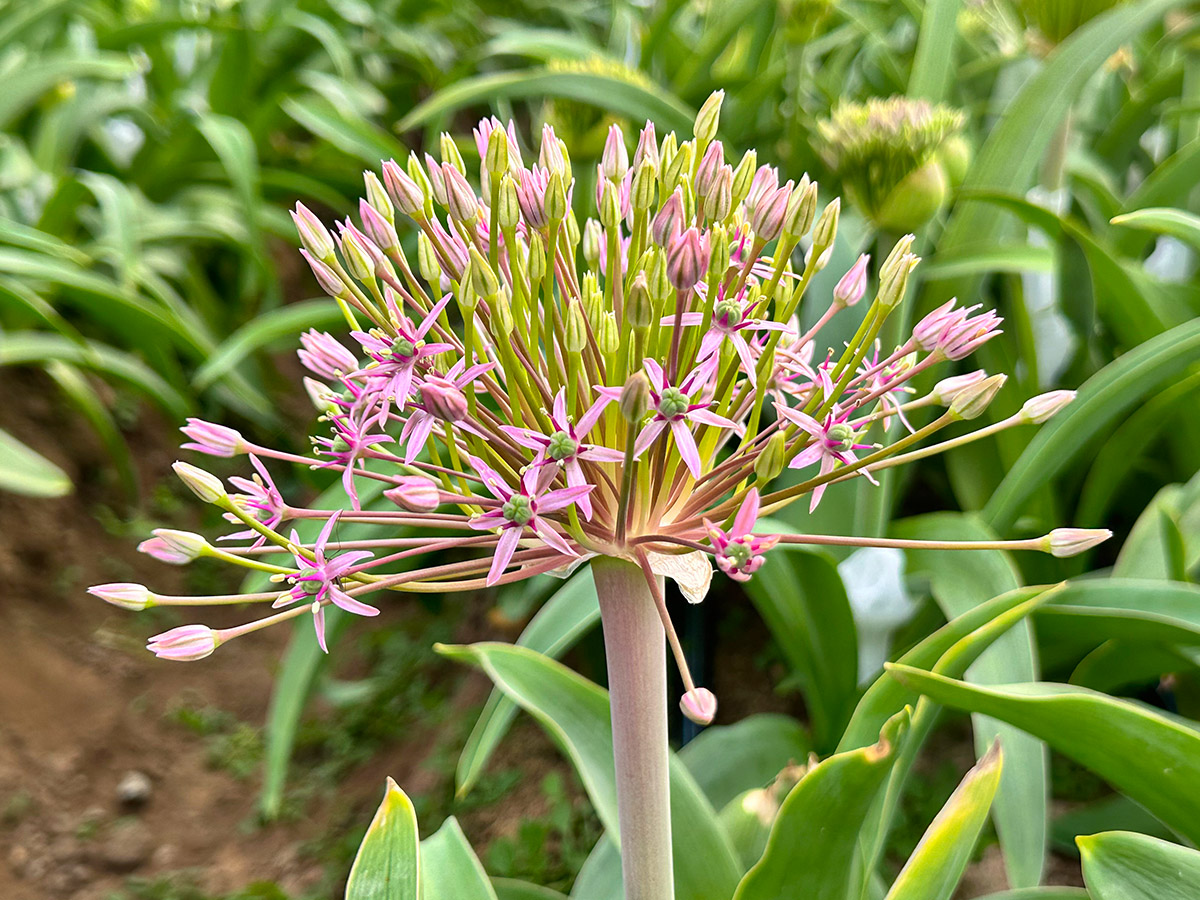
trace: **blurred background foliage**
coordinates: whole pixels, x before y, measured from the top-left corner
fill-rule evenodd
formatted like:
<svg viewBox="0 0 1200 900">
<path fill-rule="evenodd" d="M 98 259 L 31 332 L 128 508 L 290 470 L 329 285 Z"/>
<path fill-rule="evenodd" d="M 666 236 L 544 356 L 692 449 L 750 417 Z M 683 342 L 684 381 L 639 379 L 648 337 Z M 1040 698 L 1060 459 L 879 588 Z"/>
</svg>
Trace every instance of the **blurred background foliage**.
<svg viewBox="0 0 1200 900">
<path fill-rule="evenodd" d="M 713 89 L 727 90 L 720 133 L 732 158 L 752 147 L 786 179 L 810 172 L 825 199 L 845 194 L 837 251 L 812 292 L 817 306 L 860 251 L 880 261 L 899 234 L 914 230 L 924 262 L 915 274 L 910 318 L 951 297 L 998 308 L 1008 324 L 973 362 L 1013 380 L 987 415 L 998 421 L 1038 390 L 1079 388 L 1079 400 L 1042 429 L 1009 430 L 887 477 L 878 491 L 856 480 L 833 488 L 815 516 L 789 509 L 783 529 L 908 535 L 1029 537 L 1063 524 L 1113 528 L 1119 538 L 1083 559 L 1012 558 L 998 552 L 910 554 L 888 581 L 888 561 L 826 553 L 783 553 L 746 587 L 804 699 L 814 748 L 833 749 L 859 692 L 859 680 L 948 618 L 1018 586 L 1077 576 L 1129 579 L 1131 597 L 1162 581 L 1192 592 L 1200 570 L 1200 422 L 1200 290 L 1194 274 L 1200 243 L 1200 12 L 1184 0 L 1009 2 L 1005 0 L 494 0 L 0 0 L 0 366 L 40 366 L 68 409 L 95 428 L 132 498 L 136 455 L 123 436 L 145 401 L 174 422 L 193 411 L 301 446 L 304 427 L 280 412 L 296 406 L 290 350 L 303 328 L 338 328 L 339 315 L 300 265 L 287 209 L 299 199 L 327 216 L 350 211 L 364 168 L 436 147 L 442 130 L 463 138 L 481 115 L 515 118 L 527 158 L 545 122 L 567 140 L 584 199 L 610 122 L 689 133 L 694 112 Z M 974 673 L 987 681 L 1030 681 L 1042 671 L 1197 714 L 1196 623 L 1146 641 L 1049 614 L 1008 633 Z M 288 757 L 323 658 L 299 631 L 280 678 L 265 747 L 268 814 L 279 811 Z M 522 642 L 561 656 L 596 620 L 574 581 L 546 604 Z M 53 496 L 71 489 L 66 476 L 7 432 L 0 432 L 0 488 Z M 1035 741 L 1010 752 L 1010 769 L 1034 774 L 1000 794 L 1044 803 L 1047 766 Z M 500 618 L 522 623 L 556 586 L 540 581 L 497 598 Z M 478 726 L 459 774 L 470 782 L 499 737 Z M 515 708 L 494 697 L 484 719 L 507 722 Z"/>
</svg>

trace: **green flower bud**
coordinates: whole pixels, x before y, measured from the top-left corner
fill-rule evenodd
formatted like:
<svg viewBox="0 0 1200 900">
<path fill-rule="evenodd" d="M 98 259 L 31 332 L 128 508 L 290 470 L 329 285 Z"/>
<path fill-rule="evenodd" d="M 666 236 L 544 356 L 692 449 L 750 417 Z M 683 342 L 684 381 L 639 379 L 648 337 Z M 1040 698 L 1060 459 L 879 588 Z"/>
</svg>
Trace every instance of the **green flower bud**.
<svg viewBox="0 0 1200 900">
<path fill-rule="evenodd" d="M 712 93 L 702 106 L 697 115 L 694 127 L 694 135 L 697 142 L 704 144 L 711 142 L 716 136 L 718 130 L 721 107 L 726 93 L 722 89 Z"/>
<path fill-rule="evenodd" d="M 612 312 L 606 312 L 601 316 L 599 331 L 597 335 L 597 343 L 601 351 L 606 354 L 612 354 L 618 350 L 620 343 L 619 327 Z"/>
<path fill-rule="evenodd" d="M 567 209 L 567 203 L 563 177 L 557 172 L 552 172 L 549 178 L 544 201 L 544 210 L 548 220 L 552 223 L 560 222 L 564 219 Z"/>
<path fill-rule="evenodd" d="M 395 222 L 393 205 L 383 184 L 374 171 L 364 171 L 365 191 L 367 201 L 389 224 L 394 226 Z"/>
<path fill-rule="evenodd" d="M 545 278 L 547 262 L 545 246 L 540 234 L 531 233 L 529 247 L 529 278 L 532 283 L 539 283 Z"/>
<path fill-rule="evenodd" d="M 813 226 L 818 198 L 818 184 L 809 180 L 806 174 L 789 197 L 782 228 L 783 234 L 797 239 L 807 233 Z M 819 252 L 823 252 L 830 245 L 826 244 Z M 817 237 L 814 233 L 814 245 Z"/>
<path fill-rule="evenodd" d="M 986 409 L 997 393 L 1007 380 L 1007 376 L 1003 374 L 997 374 L 988 377 L 962 390 L 955 398 L 949 407 L 949 415 L 955 420 L 969 420 L 979 417 Z"/>
<path fill-rule="evenodd" d="M 503 127 L 494 127 L 490 133 L 487 144 L 484 162 L 486 169 L 493 178 L 499 177 L 501 173 L 507 172 L 509 167 L 509 154 L 508 137 Z"/>
<path fill-rule="evenodd" d="M 566 349 L 573 354 L 580 354 L 588 344 L 588 332 L 586 319 L 581 303 L 577 302 L 570 302 L 566 314 L 564 341 Z"/>
<path fill-rule="evenodd" d="M 733 208 L 740 206 L 747 198 L 757 170 L 757 152 L 752 149 L 746 152 L 734 172 L 732 187 L 732 196 L 731 200 Z"/>
<path fill-rule="evenodd" d="M 910 274 L 919 262 L 920 258 L 912 254 L 905 254 L 885 273 L 881 273 L 881 280 L 878 296 L 879 301 L 885 312 L 897 307 L 904 299 Z"/>
<path fill-rule="evenodd" d="M 611 180 L 605 180 L 602 190 L 600 207 L 599 208 L 600 220 L 606 230 L 613 233 L 619 226 L 621 217 L 619 199 L 617 195 L 617 188 Z"/>
<path fill-rule="evenodd" d="M 493 297 L 489 298 L 488 303 L 491 314 L 491 322 L 494 334 L 501 337 L 507 337 L 514 331 L 514 322 L 510 303 L 507 294 L 501 290 Z"/>
<path fill-rule="evenodd" d="M 499 226 L 502 230 L 509 230 L 515 228 L 521 217 L 521 214 L 515 182 L 509 173 L 504 173 L 499 183 L 499 198 L 497 208 L 497 219 Z M 498 133 L 498 129 L 492 133 Z"/>
<path fill-rule="evenodd" d="M 923 225 L 933 217 L 942 206 L 948 193 L 948 183 L 945 171 L 935 157 L 906 176 L 891 192 L 875 215 L 875 221 L 880 227 L 895 231 L 913 230 Z"/>
<path fill-rule="evenodd" d="M 649 328 L 653 321 L 654 313 L 654 305 L 651 298 L 648 279 L 644 270 L 636 275 L 631 285 L 626 301 L 625 314 L 631 326 L 635 329 L 641 331 Z"/>
<path fill-rule="evenodd" d="M 473 245 L 469 247 L 469 265 L 472 287 L 479 296 L 489 298 L 499 292 L 499 280 L 487 259 Z"/>
<path fill-rule="evenodd" d="M 678 150 L 673 156 L 669 164 L 664 163 L 661 191 L 661 196 L 667 196 L 674 191 L 675 187 L 683 182 L 687 181 L 691 170 L 695 148 L 691 142 L 687 142 L 680 146 Z"/>
<path fill-rule="evenodd" d="M 578 246 L 581 238 L 581 233 L 578 220 L 573 209 L 568 208 L 568 211 L 563 223 L 563 231 L 566 239 L 572 251 Z"/>
<path fill-rule="evenodd" d="M 657 169 L 651 160 L 643 160 L 635 172 L 631 188 L 631 204 L 634 210 L 641 212 L 648 210 L 653 204 L 655 197 L 655 189 L 657 185 Z"/>
<path fill-rule="evenodd" d="M 840 217 L 840 198 L 834 198 L 825 208 L 813 229 L 813 248 L 819 248 L 815 252 L 822 253 L 832 247 L 835 241 Z M 814 197 L 816 186 L 814 182 Z"/>
<path fill-rule="evenodd" d="M 937 152 L 937 157 L 946 176 L 947 182 L 952 189 L 956 189 L 961 185 L 970 166 L 972 155 L 971 145 L 963 135 L 952 135 L 945 140 Z"/>
<path fill-rule="evenodd" d="M 649 410 L 651 401 L 650 386 L 647 376 L 641 370 L 631 375 L 627 380 L 618 399 L 618 407 L 624 419 L 631 424 L 639 424 Z"/>
<path fill-rule="evenodd" d="M 715 225 L 709 232 L 709 256 L 708 271 L 711 276 L 722 277 L 730 264 L 729 231 L 722 225 Z"/>
<path fill-rule="evenodd" d="M 440 147 L 442 162 L 450 164 L 452 166 L 465 176 L 466 172 L 466 167 L 460 151 L 454 138 L 447 132 L 440 133 Z"/>
<path fill-rule="evenodd" d="M 406 169 L 409 176 L 420 188 L 420 192 L 423 197 L 423 214 L 427 218 L 433 215 L 435 198 L 433 188 L 425 169 L 419 157 L 414 152 L 409 155 L 406 165 Z"/>
<path fill-rule="evenodd" d="M 430 240 L 424 232 L 418 232 L 418 267 L 423 280 L 432 285 L 438 285 L 442 272 L 435 248 Z"/>
<path fill-rule="evenodd" d="M 585 221 L 582 243 L 583 252 L 585 260 L 592 269 L 598 268 L 600 259 L 602 239 L 602 229 L 600 224 L 597 220 L 590 218 Z"/>
<path fill-rule="evenodd" d="M 727 165 L 721 167 L 714 179 L 704 203 L 705 218 L 712 222 L 720 222 L 726 220 L 732 209 L 733 169 Z"/>
<path fill-rule="evenodd" d="M 768 441 L 756 460 L 754 469 L 757 480 L 762 484 L 769 482 L 781 474 L 786 464 L 786 437 L 783 431 L 777 431 Z"/>
<path fill-rule="evenodd" d="M 911 233 L 905 235 L 898 240 L 880 267 L 880 280 L 886 280 L 903 258 L 910 255 L 911 248 L 915 242 L 915 236 Z"/>
</svg>

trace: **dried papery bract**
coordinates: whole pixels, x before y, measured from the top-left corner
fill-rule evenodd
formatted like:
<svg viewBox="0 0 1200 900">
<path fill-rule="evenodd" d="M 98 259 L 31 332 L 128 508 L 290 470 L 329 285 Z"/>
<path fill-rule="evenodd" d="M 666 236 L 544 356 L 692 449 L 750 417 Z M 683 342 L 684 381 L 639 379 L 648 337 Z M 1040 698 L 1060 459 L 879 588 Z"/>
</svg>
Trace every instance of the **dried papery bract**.
<svg viewBox="0 0 1200 900">
<path fill-rule="evenodd" d="M 582 220 L 568 145 L 548 125 L 526 151 L 513 124 L 485 119 L 474 134 L 483 177 L 474 182 L 454 141 L 444 134 L 437 151 L 367 176 L 361 229 L 348 219 L 329 229 L 301 206 L 294 213 L 305 257 L 348 323 L 348 336 L 311 331 L 299 338 L 306 389 L 319 413 L 311 458 L 256 444 L 231 428 L 193 419 L 184 426 L 188 449 L 220 457 L 249 457 L 250 472 L 224 481 L 189 462 L 175 463 L 175 472 L 199 498 L 218 507 L 235 530 L 211 543 L 183 532 L 158 532 L 141 547 L 166 563 L 209 557 L 269 574 L 271 589 L 256 594 L 169 597 L 129 583 L 97 586 L 92 593 L 121 607 L 262 603 L 276 611 L 228 630 L 188 624 L 151 639 L 150 650 L 174 660 L 201 659 L 232 639 L 301 616 L 310 616 L 322 645 L 327 607 L 374 616 L 367 594 L 479 591 L 590 562 L 599 594 L 608 660 L 626 898 L 670 900 L 672 880 L 666 733 L 668 653 L 680 671 L 683 714 L 703 724 L 717 716 L 717 697 L 693 680 L 667 610 L 664 579 L 673 579 L 691 603 L 704 599 L 715 566 L 735 580 L 752 578 L 777 543 L 949 547 L 955 544 L 754 532 L 759 518 L 800 500 L 815 509 L 829 483 L 860 477 L 1006 428 L 1043 421 L 1071 399 L 1065 392 L 1034 399 L 1017 415 L 936 444 L 939 430 L 980 417 L 1005 379 L 980 372 L 946 377 L 922 397 L 910 386 L 919 373 L 962 357 L 1000 332 L 996 315 L 952 303 L 931 313 L 896 347 L 878 346 L 879 329 L 901 302 L 918 260 L 903 237 L 880 266 L 873 300 L 866 256 L 843 275 L 831 297 L 805 297 L 813 275 L 828 263 L 839 225 L 840 200 L 819 203 L 819 187 L 804 174 L 787 182 L 750 152 L 739 159 L 719 139 L 720 93 L 703 107 L 692 136 L 658 136 L 649 122 L 635 143 L 616 126 L 607 132 L 597 173 L 596 217 Z M 330 470 L 344 494 L 336 508 L 312 508 L 278 490 L 270 468 L 293 462 Z M 1045 538 L 965 544 L 1064 554 L 1092 547 L 1099 534 L 1059 531 Z M 821 342 L 826 323 L 854 304 L 868 306 L 860 333 L 837 349 Z M 418 232 L 415 269 L 392 236 L 406 226 Z M 803 303 L 815 304 L 812 328 L 797 330 Z M 909 429 L 884 446 L 892 415 Z M 789 467 L 800 473 L 786 488 L 773 483 Z M 300 538 L 300 521 L 320 531 L 312 543 Z M 367 535 L 346 541 L 339 522 Z M 383 496 L 367 502 L 368 482 Z"/>
</svg>

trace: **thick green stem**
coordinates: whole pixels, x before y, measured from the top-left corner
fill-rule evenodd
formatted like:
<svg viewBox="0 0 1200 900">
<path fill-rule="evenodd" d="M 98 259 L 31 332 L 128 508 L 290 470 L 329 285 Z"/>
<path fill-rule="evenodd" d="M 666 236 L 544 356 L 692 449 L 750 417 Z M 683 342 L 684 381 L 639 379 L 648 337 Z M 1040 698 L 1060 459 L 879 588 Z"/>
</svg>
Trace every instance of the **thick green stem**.
<svg viewBox="0 0 1200 900">
<path fill-rule="evenodd" d="M 631 562 L 601 556 L 591 562 L 600 605 L 607 660 L 617 788 L 621 854 L 625 900 L 674 900 L 669 790 L 667 720 L 667 678 L 664 630 L 643 572 Z"/>
</svg>

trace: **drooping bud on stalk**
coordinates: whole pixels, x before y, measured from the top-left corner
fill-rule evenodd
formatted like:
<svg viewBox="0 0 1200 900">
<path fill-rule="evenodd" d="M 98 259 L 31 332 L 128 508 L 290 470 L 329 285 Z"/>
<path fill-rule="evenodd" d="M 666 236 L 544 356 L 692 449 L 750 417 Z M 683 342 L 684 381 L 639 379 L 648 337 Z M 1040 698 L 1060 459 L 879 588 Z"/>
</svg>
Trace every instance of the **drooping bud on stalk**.
<svg viewBox="0 0 1200 900">
<path fill-rule="evenodd" d="M 704 726 L 709 725 L 715 718 L 717 707 L 717 699 L 711 691 L 702 687 L 697 687 L 681 696 L 680 709 L 687 718 L 697 724 Z"/>
<path fill-rule="evenodd" d="M 176 461 L 172 466 L 173 470 L 180 479 L 198 498 L 207 503 L 215 503 L 227 497 L 227 493 L 221 480 L 216 476 L 198 467 L 182 461 Z"/>
<path fill-rule="evenodd" d="M 412 512 L 427 513 L 436 510 L 440 504 L 440 495 L 438 487 L 432 480 L 421 476 L 404 476 L 398 479 L 397 485 L 384 491 L 384 496 L 400 507 Z"/>
<path fill-rule="evenodd" d="M 697 115 L 694 126 L 694 136 L 699 143 L 706 144 L 714 139 L 717 133 L 721 108 L 725 94 L 724 90 L 717 90 L 710 95 L 700 109 Z"/>
<path fill-rule="evenodd" d="M 302 203 L 297 203 L 295 210 L 291 212 L 292 219 L 296 226 L 303 247 L 316 259 L 326 263 L 331 263 L 334 258 L 334 239 L 323 223 Z"/>
<path fill-rule="evenodd" d="M 1107 529 L 1058 528 L 1051 531 L 1043 540 L 1043 549 L 1055 556 L 1061 558 L 1071 557 L 1082 553 L 1111 538 L 1112 532 Z"/>
<path fill-rule="evenodd" d="M 650 386 L 648 378 L 643 371 L 639 370 L 630 376 L 623 387 L 618 402 L 618 407 L 625 420 L 632 424 L 639 424 L 649 410 L 651 405 Z"/>
<path fill-rule="evenodd" d="M 205 658 L 214 652 L 219 642 L 215 631 L 206 625 L 187 625 L 172 629 L 164 633 L 150 638 L 147 645 L 148 649 L 160 658 L 181 661 L 194 661 Z"/>
<path fill-rule="evenodd" d="M 139 544 L 138 550 L 164 562 L 176 565 L 181 565 L 189 563 L 209 552 L 211 545 L 200 535 L 190 532 L 168 529 L 155 529 L 152 533 L 153 537 Z"/>
<path fill-rule="evenodd" d="M 938 382 L 930 395 L 934 403 L 943 406 L 949 406 L 963 390 L 979 383 L 987 377 L 986 372 L 981 369 L 961 375 L 949 377 Z"/>
<path fill-rule="evenodd" d="M 385 253 L 396 250 L 399 246 L 398 236 L 393 225 L 370 204 L 365 199 L 360 201 L 360 217 L 363 224 L 363 229 L 369 238 Z"/>
<path fill-rule="evenodd" d="M 983 379 L 961 390 L 951 403 L 949 410 L 951 417 L 960 420 L 970 420 L 978 417 L 984 412 L 997 393 L 1007 380 L 1007 376 L 1003 374 L 996 374 Z"/>
<path fill-rule="evenodd" d="M 219 457 L 231 457 L 246 452 L 248 446 L 240 432 L 232 428 L 191 417 L 180 430 L 190 441 L 182 445 L 183 449 L 187 449 Z"/>
<path fill-rule="evenodd" d="M 1077 392 L 1070 390 L 1057 390 L 1036 396 L 1026 400 L 1018 414 L 1022 422 L 1028 424 L 1042 424 L 1074 400 Z"/>
<path fill-rule="evenodd" d="M 111 583 L 92 586 L 87 589 L 88 593 L 116 606 L 132 611 L 141 611 L 153 605 L 154 596 L 144 585 L 133 583 Z"/>
<path fill-rule="evenodd" d="M 835 303 L 843 307 L 854 306 L 865 294 L 867 279 L 867 269 L 870 259 L 869 254 L 861 254 L 853 266 L 844 274 L 835 287 L 833 293 Z"/>
</svg>

